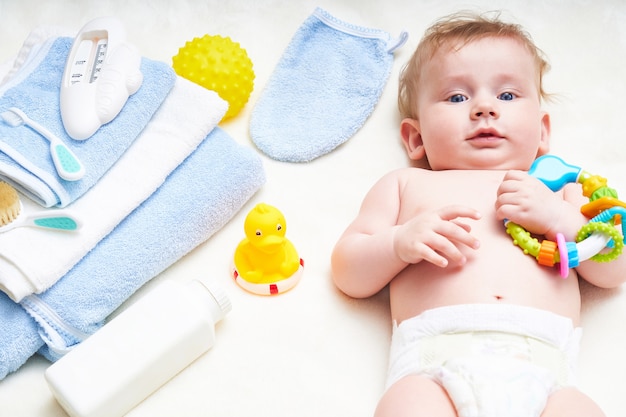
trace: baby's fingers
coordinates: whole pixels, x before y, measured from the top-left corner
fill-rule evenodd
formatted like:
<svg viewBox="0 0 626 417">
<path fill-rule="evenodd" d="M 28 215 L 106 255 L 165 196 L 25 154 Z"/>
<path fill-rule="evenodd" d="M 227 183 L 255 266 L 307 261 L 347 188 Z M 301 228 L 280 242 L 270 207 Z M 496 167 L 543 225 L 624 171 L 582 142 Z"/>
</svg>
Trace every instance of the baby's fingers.
<svg viewBox="0 0 626 417">
<path fill-rule="evenodd" d="M 466 206 L 458 205 L 451 205 L 440 209 L 438 212 L 439 215 L 442 220 L 448 220 L 448 221 L 460 218 L 467 218 L 477 220 L 481 219 L 481 214 L 476 210 L 472 208 Z"/>
<path fill-rule="evenodd" d="M 464 230 L 469 233 L 471 230 L 471 226 L 468 224 L 455 219 L 456 220 L 451 220 L 451 222 L 460 227 Z"/>
<path fill-rule="evenodd" d="M 462 227 L 452 222 L 443 222 L 440 226 L 433 230 L 434 233 L 417 247 L 418 257 L 433 264 L 444 268 L 450 264 L 457 265 L 463 265 L 466 261 L 466 257 L 459 248 L 459 245 L 464 245 L 474 249 L 479 248 L 479 241 L 475 238 Z"/>
<path fill-rule="evenodd" d="M 442 225 L 435 231 L 452 243 L 459 243 L 476 250 L 480 245 L 480 241 L 470 233 L 471 228 L 469 225 L 456 221 L 451 221 L 440 224 Z"/>
<path fill-rule="evenodd" d="M 435 234 L 428 240 L 417 244 L 415 248 L 415 254 L 418 259 L 428 262 L 440 267 L 446 267 L 449 263 L 461 265 L 465 263 L 465 257 L 457 247 L 450 240 L 439 234 Z"/>
</svg>

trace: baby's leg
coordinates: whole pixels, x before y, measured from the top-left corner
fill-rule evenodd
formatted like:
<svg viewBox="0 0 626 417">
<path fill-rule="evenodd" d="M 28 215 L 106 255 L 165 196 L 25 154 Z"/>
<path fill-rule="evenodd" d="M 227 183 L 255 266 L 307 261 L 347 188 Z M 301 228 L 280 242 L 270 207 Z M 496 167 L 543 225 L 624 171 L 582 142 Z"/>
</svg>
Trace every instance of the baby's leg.
<svg viewBox="0 0 626 417">
<path fill-rule="evenodd" d="M 607 417 L 604 413 L 594 401 L 581 392 L 574 388 L 565 388 L 557 391 L 549 397 L 546 407 L 540 417 L 560 417 L 564 416 L 573 417 Z"/>
<path fill-rule="evenodd" d="M 457 416 L 454 406 L 446 392 L 438 383 L 426 377 L 422 376 L 413 375 L 407 376 L 399 380 L 390 387 L 381 399 L 376 410 L 375 417 L 422 417 L 455 417 Z"/>
</svg>

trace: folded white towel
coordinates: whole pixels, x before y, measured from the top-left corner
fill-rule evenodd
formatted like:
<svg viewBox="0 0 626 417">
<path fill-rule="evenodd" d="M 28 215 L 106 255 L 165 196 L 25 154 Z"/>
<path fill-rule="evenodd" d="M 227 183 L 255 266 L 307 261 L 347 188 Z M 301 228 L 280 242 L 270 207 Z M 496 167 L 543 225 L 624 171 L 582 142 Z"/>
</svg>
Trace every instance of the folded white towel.
<svg viewBox="0 0 626 417">
<path fill-rule="evenodd" d="M 61 278 L 121 221 L 155 191 L 165 179 L 201 142 L 218 123 L 226 112 L 227 104 L 217 94 L 177 76 L 175 86 L 146 128 L 109 172 L 91 189 L 69 207 L 83 222 L 83 227 L 77 233 L 69 233 L 22 227 L 0 235 L 0 290 L 5 291 L 13 300 L 18 301 L 30 294 L 43 292 Z M 24 198 L 25 210 L 32 209 L 33 203 Z"/>
</svg>

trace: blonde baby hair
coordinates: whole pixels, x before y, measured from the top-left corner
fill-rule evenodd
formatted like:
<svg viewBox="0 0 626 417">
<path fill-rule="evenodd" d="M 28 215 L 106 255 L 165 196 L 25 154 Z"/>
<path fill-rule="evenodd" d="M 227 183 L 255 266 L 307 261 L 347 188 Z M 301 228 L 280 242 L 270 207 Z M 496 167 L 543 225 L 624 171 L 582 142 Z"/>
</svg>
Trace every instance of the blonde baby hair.
<svg viewBox="0 0 626 417">
<path fill-rule="evenodd" d="M 543 52 L 536 46 L 531 37 L 519 24 L 508 23 L 501 21 L 499 12 L 492 12 L 480 14 L 469 12 L 460 12 L 442 18 L 428 28 L 410 59 L 401 71 L 399 82 L 398 105 L 402 118 L 417 118 L 417 110 L 416 106 L 422 65 L 429 60 L 442 48 L 453 48 L 458 50 L 467 43 L 489 37 L 504 37 L 519 40 L 526 48 L 534 59 L 537 70 L 539 97 L 545 101 L 549 96 L 543 89 L 543 76 L 550 68 Z"/>
</svg>

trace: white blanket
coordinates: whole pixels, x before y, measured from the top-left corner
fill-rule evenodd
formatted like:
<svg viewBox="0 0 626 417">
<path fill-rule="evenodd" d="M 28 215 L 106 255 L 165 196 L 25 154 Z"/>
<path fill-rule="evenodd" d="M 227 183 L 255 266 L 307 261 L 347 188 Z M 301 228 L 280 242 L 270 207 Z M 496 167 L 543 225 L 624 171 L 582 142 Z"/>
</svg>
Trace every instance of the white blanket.
<svg viewBox="0 0 626 417">
<path fill-rule="evenodd" d="M 336 239 L 356 213 L 364 194 L 380 176 L 392 169 L 409 164 L 399 140 L 396 92 L 398 74 L 427 26 L 438 17 L 464 7 L 482 10 L 504 9 L 504 16 L 522 24 L 548 56 L 553 67 L 546 77 L 546 88 L 557 95 L 548 108 L 552 116 L 552 151 L 566 160 L 607 178 L 623 200 L 626 196 L 626 118 L 622 100 L 626 95 L 626 3 L 620 0 L 577 1 L 479 0 L 464 1 L 394 0 L 384 1 L 336 0 L 260 1 L 182 0 L 174 2 L 74 1 L 0 0 L 0 63 L 11 59 L 31 30 L 39 24 L 53 24 L 78 28 L 94 17 L 113 14 L 121 18 L 127 27 L 128 37 L 146 57 L 168 62 L 188 40 L 208 33 L 228 36 L 245 47 L 255 67 L 255 89 L 243 113 L 221 126 L 239 142 L 252 145 L 248 133 L 250 112 L 292 35 L 318 5 L 346 21 L 395 33 L 406 29 L 410 36 L 407 44 L 397 52 L 392 74 L 376 109 L 360 131 L 333 152 L 310 163 L 292 164 L 273 161 L 262 154 L 268 183 L 227 226 L 140 291 L 127 305 L 167 279 L 186 281 L 200 275 L 221 281 L 233 302 L 233 310 L 217 328 L 217 343 L 212 349 L 131 412 L 130 416 L 328 416 L 371 416 L 384 387 L 391 326 L 386 292 L 367 300 L 351 300 L 334 288 L 330 276 L 329 256 Z M 608 416 L 626 416 L 626 398 L 622 382 L 626 375 L 626 295 L 623 290 L 602 290 L 584 286 L 583 335 L 579 372 L 580 387 L 600 404 Z M 305 260 L 304 278 L 292 291 L 275 297 L 260 297 L 245 292 L 232 281 L 229 270 L 233 250 L 243 235 L 243 220 L 249 208 L 262 201 L 282 209 L 288 223 L 287 235 Z M 49 417 L 66 415 L 52 397 L 42 375 L 49 363 L 38 356 L 0 383 L 0 402 L 3 415 Z"/>
</svg>

